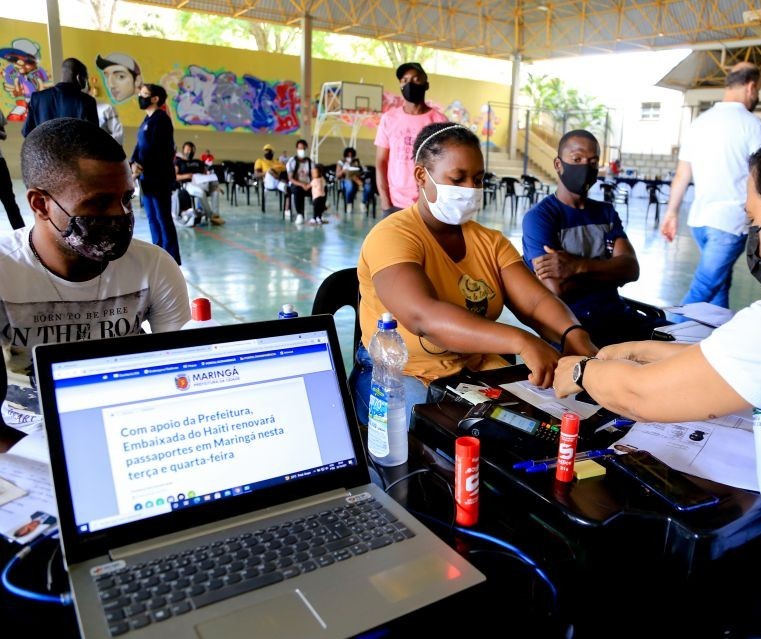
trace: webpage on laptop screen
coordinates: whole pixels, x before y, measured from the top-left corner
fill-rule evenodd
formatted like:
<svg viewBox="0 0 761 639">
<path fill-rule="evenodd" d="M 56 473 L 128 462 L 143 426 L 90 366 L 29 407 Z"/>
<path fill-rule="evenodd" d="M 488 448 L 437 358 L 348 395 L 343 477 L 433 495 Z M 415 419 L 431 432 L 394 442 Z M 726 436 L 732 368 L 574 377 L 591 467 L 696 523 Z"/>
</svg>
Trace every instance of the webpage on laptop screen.
<svg viewBox="0 0 761 639">
<path fill-rule="evenodd" d="M 218 499 L 232 498 L 267 486 L 357 464 L 326 334 L 311 333 L 300 335 L 203 346 L 59 364 L 54 367 L 55 392 L 77 525 L 81 533 L 94 531 Z"/>
</svg>

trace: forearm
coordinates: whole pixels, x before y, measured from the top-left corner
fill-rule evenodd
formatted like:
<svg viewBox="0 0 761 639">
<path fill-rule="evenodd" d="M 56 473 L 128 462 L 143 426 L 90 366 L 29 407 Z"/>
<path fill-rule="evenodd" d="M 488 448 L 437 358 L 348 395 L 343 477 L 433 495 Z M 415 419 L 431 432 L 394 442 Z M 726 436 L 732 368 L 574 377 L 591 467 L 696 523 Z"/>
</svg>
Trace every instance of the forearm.
<svg viewBox="0 0 761 639">
<path fill-rule="evenodd" d="M 614 284 L 620 286 L 629 282 L 636 281 L 639 277 L 639 266 L 636 257 L 628 255 L 621 255 L 606 259 L 597 259 L 581 258 L 577 273 L 574 278 L 579 280 Z"/>
<path fill-rule="evenodd" d="M 387 160 L 377 162 L 376 179 L 376 183 L 381 202 L 381 208 L 386 209 L 392 206 L 387 179 L 387 171 L 388 165 Z"/>
<path fill-rule="evenodd" d="M 680 206 L 691 180 L 691 166 L 685 162 L 679 162 L 676 174 L 671 182 L 668 202 L 666 211 L 666 215 L 674 216 L 678 216 Z"/>
<path fill-rule="evenodd" d="M 596 401 L 614 412 L 642 421 L 678 422 L 696 420 L 706 420 L 745 409 L 750 406 L 710 365 L 703 355 L 698 344 L 689 346 L 674 356 L 649 364 L 643 364 L 622 360 L 595 360 L 587 363 L 584 376 L 584 387 Z"/>
<path fill-rule="evenodd" d="M 656 362 L 677 355 L 690 345 L 686 344 L 652 340 L 643 340 L 641 341 L 636 341 L 613 344 L 605 347 L 599 352 L 598 357 L 609 360 L 623 359 L 643 363 L 649 363 Z"/>
<path fill-rule="evenodd" d="M 524 316 L 523 314 L 517 315 L 520 320 L 535 330 L 544 338 L 557 344 L 561 342 L 562 336 L 569 327 L 580 324 L 578 320 L 569 308 L 554 295 L 549 294 L 539 298 L 533 312 Z M 566 334 L 564 354 L 594 355 L 598 350 L 589 339 L 589 334 L 584 330 L 578 329 Z"/>
</svg>

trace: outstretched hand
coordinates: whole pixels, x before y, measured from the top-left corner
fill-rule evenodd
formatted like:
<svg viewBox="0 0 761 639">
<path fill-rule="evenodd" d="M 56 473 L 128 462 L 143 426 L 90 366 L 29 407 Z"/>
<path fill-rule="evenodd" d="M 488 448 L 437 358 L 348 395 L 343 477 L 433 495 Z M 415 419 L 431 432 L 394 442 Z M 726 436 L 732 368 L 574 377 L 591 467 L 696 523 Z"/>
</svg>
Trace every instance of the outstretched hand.
<svg viewBox="0 0 761 639">
<path fill-rule="evenodd" d="M 678 216 L 671 214 L 666 214 L 660 228 L 660 231 L 667 241 L 672 242 L 676 236 L 678 228 Z"/>
<path fill-rule="evenodd" d="M 556 350 L 540 339 L 532 335 L 528 335 L 524 346 L 518 354 L 524 362 L 531 372 L 528 377 L 528 381 L 536 386 L 543 388 L 547 388 L 552 385 L 554 370 L 560 356 Z"/>
</svg>

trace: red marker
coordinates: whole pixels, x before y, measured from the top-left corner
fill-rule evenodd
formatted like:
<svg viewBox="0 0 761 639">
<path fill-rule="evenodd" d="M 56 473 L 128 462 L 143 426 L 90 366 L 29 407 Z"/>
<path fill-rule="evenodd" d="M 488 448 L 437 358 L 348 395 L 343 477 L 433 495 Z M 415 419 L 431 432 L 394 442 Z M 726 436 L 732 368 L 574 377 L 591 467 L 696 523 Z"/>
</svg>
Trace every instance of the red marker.
<svg viewBox="0 0 761 639">
<path fill-rule="evenodd" d="M 479 474 L 480 452 L 480 440 L 474 437 L 466 436 L 455 439 L 455 486 L 456 522 L 463 526 L 471 526 L 477 524 L 479 511 Z"/>
<path fill-rule="evenodd" d="M 563 482 L 571 482 L 573 479 L 573 473 L 579 428 L 579 416 L 570 412 L 565 412 L 562 417 L 556 471 L 556 480 Z"/>
</svg>

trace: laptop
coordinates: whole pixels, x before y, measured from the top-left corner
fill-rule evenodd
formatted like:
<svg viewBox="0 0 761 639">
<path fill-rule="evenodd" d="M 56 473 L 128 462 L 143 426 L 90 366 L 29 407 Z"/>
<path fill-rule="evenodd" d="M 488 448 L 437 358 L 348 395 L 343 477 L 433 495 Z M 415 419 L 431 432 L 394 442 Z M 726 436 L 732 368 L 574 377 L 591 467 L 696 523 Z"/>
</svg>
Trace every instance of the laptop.
<svg viewBox="0 0 761 639">
<path fill-rule="evenodd" d="M 105 637 L 197 637 L 201 639 L 256 637 L 349 637 L 381 625 L 479 583 L 486 578 L 371 481 L 331 314 L 301 318 L 35 347 L 34 359 L 49 448 L 64 552 L 81 633 L 85 639 Z"/>
</svg>

